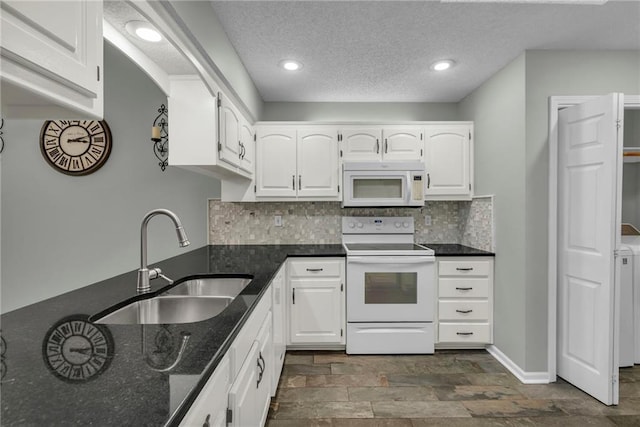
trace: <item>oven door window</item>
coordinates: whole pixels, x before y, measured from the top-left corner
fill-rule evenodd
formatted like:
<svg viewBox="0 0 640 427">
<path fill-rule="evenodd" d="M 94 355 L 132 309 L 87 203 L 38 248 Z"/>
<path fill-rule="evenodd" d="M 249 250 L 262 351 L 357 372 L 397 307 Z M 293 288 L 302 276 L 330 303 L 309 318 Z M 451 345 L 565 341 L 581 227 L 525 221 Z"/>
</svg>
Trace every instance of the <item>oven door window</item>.
<svg viewBox="0 0 640 427">
<path fill-rule="evenodd" d="M 353 198 L 356 199 L 402 199 L 403 195 L 404 179 L 401 177 L 389 177 L 387 178 L 353 178 L 352 186 L 353 188 Z"/>
<path fill-rule="evenodd" d="M 365 272 L 364 293 L 365 304 L 417 304 L 417 272 Z"/>
</svg>

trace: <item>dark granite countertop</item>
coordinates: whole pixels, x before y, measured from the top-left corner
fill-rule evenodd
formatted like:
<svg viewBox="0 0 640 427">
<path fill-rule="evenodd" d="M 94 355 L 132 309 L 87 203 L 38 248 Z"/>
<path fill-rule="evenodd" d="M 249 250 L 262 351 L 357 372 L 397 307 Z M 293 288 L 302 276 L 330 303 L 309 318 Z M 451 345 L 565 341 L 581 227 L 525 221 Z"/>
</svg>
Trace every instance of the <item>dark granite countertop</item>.
<svg viewBox="0 0 640 427">
<path fill-rule="evenodd" d="M 208 246 L 153 264 L 174 280 L 195 274 L 228 273 L 253 275 L 253 280 L 223 313 L 211 319 L 196 323 L 161 325 L 105 325 L 106 333 L 97 335 L 90 325 L 71 321 L 78 316 L 82 319 L 135 295 L 136 270 L 5 314 L 1 316 L 2 344 L 1 417 L 3 426 L 42 425 L 52 426 L 61 425 L 177 425 L 222 357 L 277 270 L 287 257 L 306 256 L 346 256 L 341 245 L 235 245 L 231 246 Z M 104 336 L 108 339 L 95 345 L 110 355 L 90 360 L 87 349 L 92 347 L 82 338 L 58 339 L 67 326 L 73 329 L 78 324 L 91 339 Z M 192 335 L 181 363 L 168 373 L 156 370 L 170 365 L 177 354 L 182 331 Z M 85 365 L 83 370 L 65 370 L 58 356 L 56 347 L 63 349 L 70 361 Z M 152 290 L 156 291 L 166 286 L 162 279 L 152 280 Z M 58 375 L 46 362 L 47 358 L 59 371 Z"/>
<path fill-rule="evenodd" d="M 420 243 L 421 245 L 429 247 L 435 251 L 435 255 L 439 257 L 446 256 L 496 256 L 493 252 L 486 251 L 459 244 L 448 244 L 426 243 Z"/>
</svg>

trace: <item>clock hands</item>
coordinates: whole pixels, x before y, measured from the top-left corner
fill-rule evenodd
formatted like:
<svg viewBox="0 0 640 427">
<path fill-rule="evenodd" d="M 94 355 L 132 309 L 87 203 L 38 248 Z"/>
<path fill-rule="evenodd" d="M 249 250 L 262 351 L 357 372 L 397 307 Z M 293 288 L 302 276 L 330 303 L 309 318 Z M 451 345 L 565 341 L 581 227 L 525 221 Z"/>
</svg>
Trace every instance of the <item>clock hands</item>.
<svg viewBox="0 0 640 427">
<path fill-rule="evenodd" d="M 80 353 L 84 355 L 89 354 L 91 351 L 91 347 L 85 348 L 74 348 L 72 347 L 68 349 L 71 352 Z"/>
<path fill-rule="evenodd" d="M 77 142 L 88 143 L 89 141 L 83 139 L 88 137 L 86 136 L 76 138 L 68 139 L 67 142 Z"/>
</svg>

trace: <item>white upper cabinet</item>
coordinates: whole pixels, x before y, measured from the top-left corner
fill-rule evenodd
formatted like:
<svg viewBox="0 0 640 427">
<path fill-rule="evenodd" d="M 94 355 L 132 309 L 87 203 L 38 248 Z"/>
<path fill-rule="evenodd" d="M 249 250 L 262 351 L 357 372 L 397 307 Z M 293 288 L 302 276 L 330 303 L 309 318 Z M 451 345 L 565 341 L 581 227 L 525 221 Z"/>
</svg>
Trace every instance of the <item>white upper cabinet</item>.
<svg viewBox="0 0 640 427">
<path fill-rule="evenodd" d="M 425 200 L 470 200 L 473 195 L 473 154 L 472 137 L 473 127 L 471 123 L 464 124 L 430 125 L 425 127 L 425 167 L 426 177 Z"/>
<path fill-rule="evenodd" d="M 0 43 L 2 94 L 2 107 L 4 116 L 19 118 L 103 118 L 103 75 L 102 2 L 98 0 L 81 0 L 64 2 L 4 0 L 0 4 L 0 24 L 1 30 Z"/>
<path fill-rule="evenodd" d="M 360 127 L 350 126 L 341 128 L 340 135 L 340 148 L 343 161 L 394 161 L 398 160 L 409 161 L 421 161 L 423 157 L 423 141 L 422 126 L 400 126 L 370 127 Z"/>
<path fill-rule="evenodd" d="M 256 177 L 256 196 L 261 197 L 296 197 L 296 132 L 295 128 L 280 128 L 264 127 L 257 129 L 257 135 L 256 150 L 257 154 Z"/>
<path fill-rule="evenodd" d="M 222 179 L 227 179 L 240 177 L 246 181 L 253 176 L 253 128 L 224 95 L 213 95 L 198 76 L 181 76 L 170 78 L 170 94 L 168 101 L 169 165 L 179 166 Z M 246 144 L 242 142 L 242 137 L 247 138 Z M 248 149 L 241 149 L 244 144 Z"/>
<path fill-rule="evenodd" d="M 323 127 L 298 129 L 297 139 L 298 197 L 337 197 L 339 181 L 338 150 L 337 132 L 334 128 L 328 129 Z"/>
<path fill-rule="evenodd" d="M 335 127 L 297 127 L 261 126 L 257 130 L 256 196 L 264 198 L 295 198 L 299 200 L 339 200 L 339 188 L 338 135 Z"/>
</svg>

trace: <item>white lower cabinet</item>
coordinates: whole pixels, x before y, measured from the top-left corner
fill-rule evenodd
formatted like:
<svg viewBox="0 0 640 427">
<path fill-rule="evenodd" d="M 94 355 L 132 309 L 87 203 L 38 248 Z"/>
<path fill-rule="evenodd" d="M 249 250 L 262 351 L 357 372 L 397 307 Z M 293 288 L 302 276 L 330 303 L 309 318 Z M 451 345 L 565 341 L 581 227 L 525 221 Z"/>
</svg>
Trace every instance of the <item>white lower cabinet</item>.
<svg viewBox="0 0 640 427">
<path fill-rule="evenodd" d="M 344 291 L 345 267 L 344 258 L 302 258 L 288 260 L 289 291 L 290 300 L 289 307 L 289 343 L 293 346 L 303 346 L 307 348 L 320 348 L 345 344 L 345 296 Z"/>
<path fill-rule="evenodd" d="M 493 342 L 493 257 L 477 257 L 446 257 L 438 260 L 438 348 L 453 347 L 457 348 L 472 347 L 482 347 Z"/>
<path fill-rule="evenodd" d="M 272 385 L 271 395 L 275 396 L 279 378 L 283 368 L 286 351 L 287 335 L 287 325 L 286 321 L 287 317 L 286 302 L 286 263 L 284 263 L 272 281 L 272 315 L 273 325 L 272 338 L 273 344 Z"/>
</svg>

